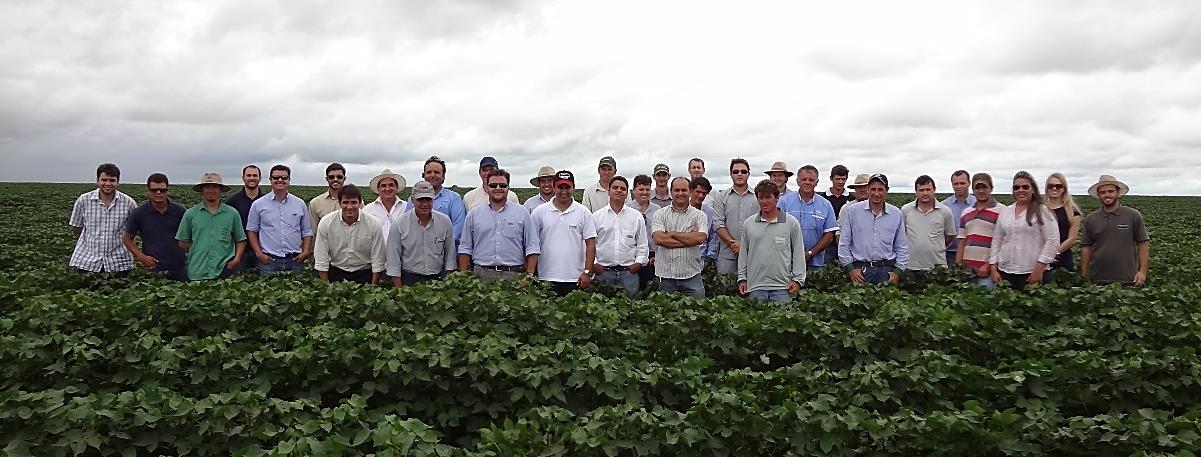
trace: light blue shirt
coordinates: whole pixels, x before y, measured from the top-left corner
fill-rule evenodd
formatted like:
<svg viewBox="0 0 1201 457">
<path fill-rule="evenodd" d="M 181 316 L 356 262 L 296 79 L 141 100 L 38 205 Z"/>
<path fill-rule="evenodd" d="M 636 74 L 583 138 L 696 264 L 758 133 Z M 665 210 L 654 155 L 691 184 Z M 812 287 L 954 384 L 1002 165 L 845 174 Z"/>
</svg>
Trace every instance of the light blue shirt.
<svg viewBox="0 0 1201 457">
<path fill-rule="evenodd" d="M 717 227 L 713 215 L 713 207 L 706 203 L 702 203 L 701 208 L 709 222 L 708 235 L 706 243 L 701 246 L 700 255 L 700 259 L 715 259 L 717 254 L 719 241 L 716 234 Z"/>
<path fill-rule="evenodd" d="M 903 216 L 899 208 L 887 203 L 884 204 L 884 210 L 879 216 L 872 212 L 869 200 L 851 204 L 847 210 L 845 225 L 841 231 L 838 250 L 840 262 L 845 266 L 857 261 L 870 261 L 895 260 L 897 268 L 906 269 L 909 261 L 908 244 Z"/>
<path fill-rule="evenodd" d="M 289 193 L 282 201 L 276 200 L 274 193 L 270 193 L 256 200 L 251 205 L 245 229 L 249 232 L 257 232 L 260 248 L 264 253 L 274 257 L 280 257 L 301 252 L 303 237 L 310 237 L 314 235 L 309 219 L 309 212 L 305 201 Z"/>
<path fill-rule="evenodd" d="M 473 264 L 484 266 L 524 266 L 526 256 L 540 254 L 539 234 L 534 230 L 529 213 L 523 206 L 512 202 L 507 202 L 499 211 L 493 209 L 490 203 L 477 206 L 468 211 L 465 220 L 465 229 L 459 243 L 458 253 L 471 255 Z"/>
<path fill-rule="evenodd" d="M 549 202 L 551 200 L 545 199 L 540 193 L 529 198 L 525 201 L 523 205 L 531 214 L 533 210 L 545 203 Z"/>
<path fill-rule="evenodd" d="M 805 202 L 797 191 L 779 199 L 778 206 L 780 210 L 796 218 L 801 225 L 805 250 L 812 250 L 824 233 L 837 231 L 839 229 L 836 215 L 830 202 L 822 196 L 815 193 L 811 201 Z M 815 254 L 809 262 L 817 268 L 825 265 L 825 255 L 819 255 Z"/>
<path fill-rule="evenodd" d="M 453 236 L 456 242 L 459 240 L 463 230 L 466 217 L 466 209 L 462 198 L 459 194 L 444 187 L 438 191 L 433 201 L 433 210 L 440 212 L 448 216 L 452 223 L 452 228 Z M 413 201 L 411 195 L 409 199 L 408 211 L 413 211 Z"/>
<path fill-rule="evenodd" d="M 951 195 L 941 202 L 950 210 L 950 212 L 957 222 L 966 208 L 974 206 L 976 204 L 977 200 L 973 194 L 969 193 L 965 202 L 956 201 L 954 194 Z M 957 250 L 957 242 L 953 240 L 952 242 L 947 245 L 947 253 L 955 253 Z"/>
</svg>

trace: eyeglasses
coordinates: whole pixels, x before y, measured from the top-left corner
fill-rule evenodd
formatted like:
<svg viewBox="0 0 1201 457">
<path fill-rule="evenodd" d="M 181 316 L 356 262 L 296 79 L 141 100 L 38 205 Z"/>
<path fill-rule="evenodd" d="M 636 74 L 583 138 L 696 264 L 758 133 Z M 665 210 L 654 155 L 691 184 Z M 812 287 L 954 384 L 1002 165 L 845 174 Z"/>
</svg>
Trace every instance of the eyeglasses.
<svg viewBox="0 0 1201 457">
<path fill-rule="evenodd" d="M 510 186 L 506 183 L 488 183 L 489 187 L 495 189 L 502 189 L 507 188 Z"/>
<path fill-rule="evenodd" d="M 328 180 L 344 180 L 346 176 L 342 175 L 327 175 L 326 178 Z"/>
<path fill-rule="evenodd" d="M 1060 184 L 1051 184 L 1047 185 L 1047 190 L 1060 190 L 1064 189 L 1064 185 Z"/>
<path fill-rule="evenodd" d="M 1015 191 L 1020 190 L 1030 190 L 1031 186 L 1028 184 L 1022 184 L 1018 185 L 1013 185 L 1012 189 Z"/>
<path fill-rule="evenodd" d="M 738 174 L 749 174 L 749 170 L 743 169 L 738 169 L 736 170 L 731 170 L 731 175 Z"/>
<path fill-rule="evenodd" d="M 273 181 L 289 181 L 291 177 L 287 176 L 272 176 L 269 178 Z"/>
<path fill-rule="evenodd" d="M 168 188 L 148 188 L 148 191 L 152 193 L 166 193 L 168 192 Z"/>
</svg>

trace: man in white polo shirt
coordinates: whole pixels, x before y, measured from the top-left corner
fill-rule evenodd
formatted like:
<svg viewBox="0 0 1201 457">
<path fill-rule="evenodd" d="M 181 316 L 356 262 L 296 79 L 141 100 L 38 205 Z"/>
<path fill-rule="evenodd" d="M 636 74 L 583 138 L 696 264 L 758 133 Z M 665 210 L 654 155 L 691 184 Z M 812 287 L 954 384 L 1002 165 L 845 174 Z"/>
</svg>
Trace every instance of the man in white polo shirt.
<svg viewBox="0 0 1201 457">
<path fill-rule="evenodd" d="M 701 274 L 702 268 L 701 247 L 708 240 L 709 230 L 709 222 L 704 212 L 690 205 L 690 180 L 683 177 L 676 177 L 671 180 L 672 205 L 656 212 L 652 222 L 652 237 L 657 245 L 656 264 L 656 274 L 659 278 L 660 290 L 667 292 L 677 292 L 700 299 L 705 297 L 705 290 Z"/>
<path fill-rule="evenodd" d="M 639 287 L 639 270 L 649 262 L 647 234 L 643 216 L 638 210 L 627 205 L 628 181 L 623 176 L 615 176 L 610 181 L 608 192 L 610 205 L 593 212 L 597 232 L 596 257 L 593 268 L 597 273 L 597 282 L 611 284 L 624 288 L 631 299 L 636 298 Z"/>
<path fill-rule="evenodd" d="M 593 215 L 582 205 L 574 200 L 575 178 L 570 171 L 562 170 L 555 175 L 555 196 L 550 203 L 539 206 L 531 215 L 531 220 L 539 238 L 541 254 L 538 265 L 538 278 L 550 283 L 557 295 L 563 296 L 573 290 L 587 288 L 591 285 L 592 266 L 595 262 L 595 240 L 597 235 Z"/>
</svg>

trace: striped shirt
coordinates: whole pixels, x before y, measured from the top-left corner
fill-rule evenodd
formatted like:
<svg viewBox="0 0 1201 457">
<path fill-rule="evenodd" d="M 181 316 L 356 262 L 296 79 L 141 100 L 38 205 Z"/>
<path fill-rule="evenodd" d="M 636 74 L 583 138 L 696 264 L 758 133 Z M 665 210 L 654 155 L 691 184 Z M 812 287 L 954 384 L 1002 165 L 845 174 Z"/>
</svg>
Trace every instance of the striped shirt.
<svg viewBox="0 0 1201 457">
<path fill-rule="evenodd" d="M 128 215 L 137 205 L 134 199 L 116 190 L 113 201 L 106 206 L 100 201 L 100 190 L 96 189 L 79 196 L 74 205 L 69 222 L 70 226 L 82 229 L 69 262 L 69 266 L 92 272 L 106 271 L 111 272 L 127 271 L 133 268 L 132 254 L 123 246 L 122 237 Z"/>
<path fill-rule="evenodd" d="M 962 254 L 963 264 L 972 268 L 978 268 L 988 264 L 996 223 L 998 219 L 1000 208 L 1005 207 L 992 199 L 989 207 L 979 209 L 973 206 L 964 210 L 960 217 L 957 238 L 965 240 L 966 245 Z"/>
<path fill-rule="evenodd" d="M 662 278 L 671 279 L 689 279 L 702 272 L 701 253 L 704 242 L 698 245 L 680 248 L 668 248 L 661 245 L 657 246 L 656 261 L 656 275 Z M 652 221 L 652 237 L 654 232 L 698 232 L 708 234 L 710 226 L 709 220 L 703 211 L 689 205 L 684 212 L 676 211 L 674 206 L 664 208 L 656 212 Z"/>
</svg>

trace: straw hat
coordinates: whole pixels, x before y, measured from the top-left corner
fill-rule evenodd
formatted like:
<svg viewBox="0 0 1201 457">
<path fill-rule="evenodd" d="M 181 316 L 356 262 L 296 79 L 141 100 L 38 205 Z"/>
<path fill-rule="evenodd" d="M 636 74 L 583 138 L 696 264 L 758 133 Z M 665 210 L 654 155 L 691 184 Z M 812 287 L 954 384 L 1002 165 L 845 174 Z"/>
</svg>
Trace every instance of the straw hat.
<svg viewBox="0 0 1201 457">
<path fill-rule="evenodd" d="M 869 182 L 871 175 L 867 174 L 860 174 L 855 177 L 853 182 L 849 184 L 846 184 L 846 187 L 852 188 L 856 188 L 866 186 Z"/>
<path fill-rule="evenodd" d="M 530 179 L 531 185 L 537 187 L 540 179 L 544 177 L 556 177 L 556 171 L 553 167 L 547 166 L 543 166 L 539 168 L 536 176 Z"/>
<path fill-rule="evenodd" d="M 783 172 L 788 177 L 794 176 L 794 173 L 788 170 L 788 169 L 784 162 L 778 161 L 772 164 L 771 168 L 770 168 L 763 173 L 770 175 L 770 174 L 776 172 Z"/>
<path fill-rule="evenodd" d="M 1113 184 L 1118 188 L 1118 196 L 1119 198 L 1125 195 L 1129 192 L 1129 187 L 1124 183 L 1120 181 L 1112 175 L 1101 175 L 1097 183 L 1093 184 L 1088 190 L 1089 195 L 1095 198 L 1098 198 L 1097 190 L 1100 186 Z"/>
<path fill-rule="evenodd" d="M 230 191 L 230 187 L 222 183 L 222 180 L 219 174 L 212 172 L 208 172 L 203 174 L 201 181 L 192 187 L 195 192 L 201 192 L 204 185 L 214 184 L 220 186 L 222 192 Z"/>
<path fill-rule="evenodd" d="M 369 186 L 374 193 L 378 194 L 379 192 L 378 185 L 381 180 L 385 178 L 393 178 L 397 183 L 397 192 L 398 194 L 406 188 L 406 181 L 404 177 L 394 173 L 389 169 L 384 169 L 381 173 L 370 180 Z"/>
</svg>

